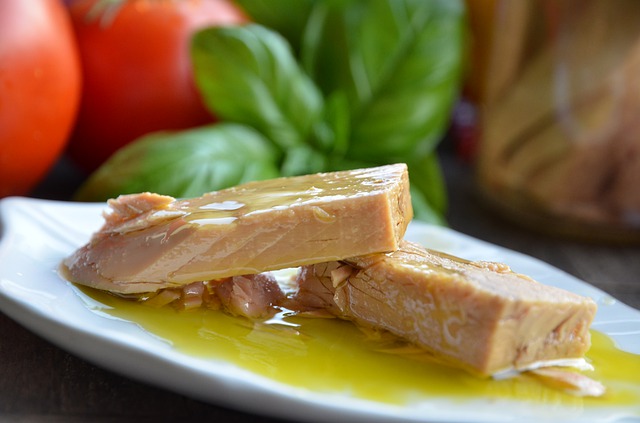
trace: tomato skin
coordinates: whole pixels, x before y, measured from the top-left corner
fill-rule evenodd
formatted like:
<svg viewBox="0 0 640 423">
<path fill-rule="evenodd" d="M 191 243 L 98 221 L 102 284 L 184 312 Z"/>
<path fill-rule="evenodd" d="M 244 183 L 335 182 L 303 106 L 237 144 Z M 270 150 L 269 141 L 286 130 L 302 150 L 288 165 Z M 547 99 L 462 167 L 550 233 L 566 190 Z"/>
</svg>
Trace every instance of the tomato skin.
<svg viewBox="0 0 640 423">
<path fill-rule="evenodd" d="M 76 116 L 80 97 L 81 77 L 79 59 L 72 28 L 66 11 L 59 0 L 1 0 L 0 5 L 0 197 L 12 195 L 26 195 L 43 178 L 62 152 L 66 144 Z"/>
<path fill-rule="evenodd" d="M 87 171 L 94 170 L 118 149 L 144 134 L 158 130 L 183 129 L 214 121 L 214 117 L 206 110 L 193 81 L 190 54 L 190 37 L 196 29 L 211 25 L 241 24 L 248 21 L 246 15 L 236 6 L 227 0 L 124 0 L 110 17 L 108 12 L 94 18 L 90 14 L 97 0 L 77 0 L 70 3 L 70 11 L 80 50 L 84 76 L 83 96 L 78 120 L 69 148 L 69 154 L 80 167 Z"/>
</svg>

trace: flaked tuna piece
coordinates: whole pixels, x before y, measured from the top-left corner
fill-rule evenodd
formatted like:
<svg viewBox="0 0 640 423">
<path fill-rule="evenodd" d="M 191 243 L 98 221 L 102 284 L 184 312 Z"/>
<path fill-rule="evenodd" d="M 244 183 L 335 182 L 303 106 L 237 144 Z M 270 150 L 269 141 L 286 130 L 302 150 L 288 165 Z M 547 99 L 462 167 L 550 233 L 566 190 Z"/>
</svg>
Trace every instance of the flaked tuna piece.
<svg viewBox="0 0 640 423">
<path fill-rule="evenodd" d="M 604 395 L 606 389 L 604 385 L 580 373 L 570 371 L 563 369 L 551 367 L 533 369 L 530 373 L 548 386 L 564 391 L 572 395 L 586 397 L 586 396 L 597 397 Z"/>
<path fill-rule="evenodd" d="M 596 304 L 590 299 L 553 287 L 541 284 L 528 277 L 513 272 L 504 264 L 485 262 L 472 262 L 426 249 L 419 245 L 405 241 L 398 251 L 306 266 L 302 270 L 298 278 L 299 289 L 292 302 L 302 311 L 325 309 L 337 316 L 371 327 L 387 330 L 442 357 L 446 361 L 480 375 L 491 375 L 510 370 L 522 370 L 539 365 L 541 361 L 555 363 L 582 358 L 590 345 L 589 328 L 596 311 Z"/>
<path fill-rule="evenodd" d="M 242 316 L 252 318 L 263 318 L 274 314 L 275 306 L 286 297 L 275 279 L 271 274 L 259 274 L 253 275 L 236 276 L 226 279 L 222 283 L 213 285 L 213 289 L 226 311 L 234 315 Z"/>
<path fill-rule="evenodd" d="M 108 202 L 112 212 L 106 215 L 104 226 L 89 242 L 63 262 L 70 281 L 100 289 L 123 293 L 149 292 L 199 281 L 212 280 L 341 259 L 348 257 L 396 250 L 412 217 L 407 168 L 403 163 L 365 169 L 325 173 L 255 182 L 207 194 L 197 198 L 180 200 L 148 193 L 122 196 Z"/>
<path fill-rule="evenodd" d="M 124 294 L 127 298 L 136 300 L 149 306 L 156 307 L 170 306 L 182 311 L 205 308 L 217 310 L 221 309 L 233 315 L 256 319 L 271 317 L 281 309 L 277 306 L 285 299 L 285 294 L 281 289 L 275 277 L 269 273 L 251 275 L 235 276 L 219 280 L 200 282 L 195 282 L 175 288 L 166 288 L 153 293 L 133 294 Z"/>
<path fill-rule="evenodd" d="M 173 197 L 149 193 L 141 193 L 143 194 L 122 196 L 115 200 L 112 199 L 107 202 L 111 209 L 111 213 L 103 213 L 105 222 L 101 231 L 96 234 L 98 236 L 103 233 L 107 233 L 113 230 L 118 230 L 122 231 L 128 222 L 135 222 L 137 217 L 149 211 L 162 208 L 174 201 Z"/>
</svg>

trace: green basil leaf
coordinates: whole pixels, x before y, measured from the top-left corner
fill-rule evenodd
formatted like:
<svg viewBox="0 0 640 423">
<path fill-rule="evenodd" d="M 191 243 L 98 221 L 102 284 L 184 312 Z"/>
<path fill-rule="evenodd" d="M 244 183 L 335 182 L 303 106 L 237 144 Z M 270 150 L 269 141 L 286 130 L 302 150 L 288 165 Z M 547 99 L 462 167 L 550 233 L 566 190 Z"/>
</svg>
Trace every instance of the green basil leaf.
<svg viewBox="0 0 640 423">
<path fill-rule="evenodd" d="M 326 99 L 323 122 L 315 128 L 323 127 L 323 134 L 325 139 L 322 144 L 333 160 L 338 160 L 346 155 L 349 143 L 350 131 L 350 113 L 348 101 L 345 94 L 340 91 L 336 91 Z M 322 140 L 323 136 L 317 135 L 316 137 Z"/>
<path fill-rule="evenodd" d="M 443 214 L 434 209 L 433 205 L 426 199 L 424 192 L 412 185 L 410 189 L 411 191 L 412 203 L 414 214 L 414 218 L 418 220 L 436 225 L 444 226 L 446 223 Z"/>
<path fill-rule="evenodd" d="M 259 25 L 253 24 L 240 27 L 217 27 L 204 29 L 195 34 L 192 44 L 192 56 L 197 84 L 209 108 L 222 120 L 245 124 L 255 128 L 283 150 L 303 145 L 315 144 L 313 129 L 323 114 L 323 99 L 319 90 L 299 66 L 286 40 L 276 32 Z"/>
<path fill-rule="evenodd" d="M 242 125 L 225 123 L 227 124 L 216 124 L 178 132 L 160 132 L 147 135 L 120 149 L 89 177 L 75 195 L 75 199 L 81 201 L 104 201 L 122 194 L 135 193 L 148 191 L 176 197 L 195 197 L 207 192 L 225 188 L 249 181 L 266 179 L 279 176 L 275 152 L 268 140 L 251 128 Z"/>
<path fill-rule="evenodd" d="M 294 52 L 299 52 L 303 32 L 309 15 L 315 0 L 234 0 L 255 22 L 272 29 L 284 36 L 292 47 Z"/>
<path fill-rule="evenodd" d="M 326 95 L 339 91 L 346 92 L 351 112 L 351 133 L 348 156 L 375 162 L 386 162 L 406 160 L 417 154 L 422 155 L 431 151 L 444 132 L 460 83 L 464 34 L 464 7 L 460 0 L 350 0 L 327 0 L 316 3 L 308 22 L 301 53 L 303 66 Z"/>
<path fill-rule="evenodd" d="M 414 200 L 414 205 L 417 210 L 415 214 L 418 219 L 440 224 L 443 222 L 442 217 L 446 211 L 447 207 L 447 195 L 445 181 L 440 166 L 437 154 L 434 152 L 432 153 L 408 162 L 410 181 L 412 189 L 412 197 Z M 426 203 L 427 207 L 426 206 L 420 203 Z"/>
<path fill-rule="evenodd" d="M 327 170 L 327 157 L 313 148 L 306 146 L 299 146 L 287 150 L 281 167 L 282 176 L 291 176 L 321 172 Z"/>
</svg>

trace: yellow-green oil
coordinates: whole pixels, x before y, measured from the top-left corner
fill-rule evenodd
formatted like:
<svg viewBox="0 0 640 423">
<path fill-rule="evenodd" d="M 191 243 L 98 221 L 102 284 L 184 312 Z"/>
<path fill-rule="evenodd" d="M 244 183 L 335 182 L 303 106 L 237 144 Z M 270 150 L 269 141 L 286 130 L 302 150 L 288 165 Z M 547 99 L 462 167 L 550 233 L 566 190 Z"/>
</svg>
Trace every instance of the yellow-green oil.
<svg viewBox="0 0 640 423">
<path fill-rule="evenodd" d="M 607 393 L 599 398 L 578 397 L 547 386 L 532 377 L 521 376 L 504 380 L 483 379 L 454 368 L 444 366 L 411 351 L 407 353 L 403 348 L 389 349 L 388 339 L 377 339 L 365 333 L 349 322 L 337 319 L 303 317 L 283 314 L 265 322 L 255 322 L 214 310 L 177 311 L 169 307 L 155 308 L 87 288 L 81 288 L 82 292 L 97 301 L 99 312 L 136 323 L 145 330 L 167 341 L 177 350 L 189 355 L 220 360 L 283 383 L 317 392 L 346 393 L 354 397 L 392 404 L 405 404 L 436 397 L 444 397 L 456 399 L 483 398 L 510 399 L 557 405 L 578 406 L 632 406 L 640 414 L 640 356 L 617 349 L 611 339 L 599 332 L 592 331 L 592 346 L 587 357 L 596 370 L 584 374 L 606 385 Z"/>
</svg>

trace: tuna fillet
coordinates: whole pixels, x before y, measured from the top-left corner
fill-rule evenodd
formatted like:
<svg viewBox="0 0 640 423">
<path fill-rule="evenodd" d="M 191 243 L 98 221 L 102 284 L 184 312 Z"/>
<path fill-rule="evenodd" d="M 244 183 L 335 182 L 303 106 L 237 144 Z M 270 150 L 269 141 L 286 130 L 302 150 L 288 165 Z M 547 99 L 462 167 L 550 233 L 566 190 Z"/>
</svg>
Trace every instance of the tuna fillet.
<svg viewBox="0 0 640 423">
<path fill-rule="evenodd" d="M 184 200 L 147 193 L 122 196 L 109 202 L 111 211 L 105 215 L 105 224 L 88 243 L 63 262 L 68 278 L 73 282 L 119 293 L 149 292 L 199 281 L 213 280 L 341 259 L 354 256 L 396 250 L 412 217 L 407 168 L 404 163 L 365 169 L 318 174 L 254 182 Z"/>
<path fill-rule="evenodd" d="M 442 357 L 446 361 L 480 375 L 491 375 L 508 370 L 523 370 L 541 361 L 581 358 L 590 346 L 589 328 L 596 311 L 596 304 L 590 299 L 539 283 L 525 276 L 512 272 L 506 265 L 487 262 L 470 262 L 405 241 L 398 251 L 303 267 L 298 279 L 299 289 L 294 299 L 294 306 L 301 310 L 326 310 L 337 316 L 371 327 L 385 329 Z"/>
</svg>

